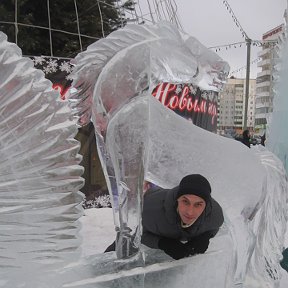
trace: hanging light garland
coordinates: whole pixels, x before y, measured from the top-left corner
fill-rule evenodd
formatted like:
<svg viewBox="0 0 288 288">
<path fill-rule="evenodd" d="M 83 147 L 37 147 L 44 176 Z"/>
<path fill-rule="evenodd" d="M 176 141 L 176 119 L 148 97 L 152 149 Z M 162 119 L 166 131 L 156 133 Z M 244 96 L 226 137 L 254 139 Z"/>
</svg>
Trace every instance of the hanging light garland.
<svg viewBox="0 0 288 288">
<path fill-rule="evenodd" d="M 215 46 L 208 47 L 208 49 L 212 49 L 216 51 L 214 52 L 218 52 L 222 50 L 226 50 L 234 48 L 239 48 L 243 46 L 241 45 L 246 45 L 246 41 L 241 41 L 243 42 L 238 42 Z M 265 47 L 270 48 L 275 46 L 278 42 L 277 40 L 267 40 L 263 41 L 259 40 L 252 40 L 251 42 L 252 46 L 261 47 Z"/>
<path fill-rule="evenodd" d="M 230 77 L 236 74 L 237 73 L 247 69 L 247 68 L 246 64 L 245 66 L 243 66 L 235 70 L 230 72 L 228 76 L 229 77 Z M 250 65 L 252 65 L 257 63 L 262 59 L 259 57 L 250 62 Z"/>
<path fill-rule="evenodd" d="M 247 34 L 242 27 L 240 23 L 234 13 L 232 9 L 227 0 L 223 0 L 223 3 L 230 14 L 231 14 L 233 21 L 235 24 L 239 29 L 243 38 L 245 38 L 245 42 L 247 43 L 247 40 L 251 40 L 251 44 L 254 46 L 262 47 L 264 46 L 271 47 L 276 45 L 277 44 L 277 40 L 268 40 L 264 41 L 258 40 L 253 40 L 249 38 Z M 218 50 L 216 52 L 222 48 L 223 47 L 227 48 L 225 49 L 227 50 L 229 46 L 234 45 L 234 48 L 236 48 L 234 44 L 239 44 L 240 43 L 242 44 L 243 42 L 237 42 L 239 43 L 234 43 L 220 46 L 214 47 L 210 47 Z M 241 46 L 242 45 L 238 46 L 241 47 Z"/>
<path fill-rule="evenodd" d="M 233 11 L 228 2 L 229 1 L 224 0 L 223 3 L 228 11 L 231 15 L 234 22 L 239 29 L 241 33 L 243 38 L 248 39 L 250 38 L 248 36 L 242 27 L 240 23 L 236 17 Z"/>
<path fill-rule="evenodd" d="M 216 46 L 208 47 L 208 49 L 212 49 L 216 51 L 215 52 L 221 51 L 221 49 L 224 50 L 226 50 L 234 48 L 238 48 L 242 46 L 242 45 L 246 43 L 243 40 L 242 42 L 238 42 L 232 43 Z"/>
<path fill-rule="evenodd" d="M 254 40 L 250 39 L 247 34 L 242 27 L 240 23 L 234 13 L 232 9 L 227 0 L 223 0 L 223 3 L 228 11 L 232 17 L 233 21 L 240 31 L 241 35 L 246 40 L 244 41 L 222 45 L 210 47 L 207 48 L 215 50 L 215 52 L 220 52 L 222 48 L 223 51 L 234 48 L 238 48 L 242 47 L 243 44 L 247 45 L 247 49 L 248 49 L 248 45 L 251 46 L 261 47 L 268 48 L 274 48 L 274 46 L 278 43 L 277 40 L 267 40 L 263 41 L 259 40 Z M 244 66 L 229 73 L 229 76 L 232 76 L 234 74 L 247 69 L 247 65 Z M 261 59 L 259 58 L 258 58 L 252 61 L 251 60 L 249 65 L 253 64 L 259 61 Z"/>
</svg>

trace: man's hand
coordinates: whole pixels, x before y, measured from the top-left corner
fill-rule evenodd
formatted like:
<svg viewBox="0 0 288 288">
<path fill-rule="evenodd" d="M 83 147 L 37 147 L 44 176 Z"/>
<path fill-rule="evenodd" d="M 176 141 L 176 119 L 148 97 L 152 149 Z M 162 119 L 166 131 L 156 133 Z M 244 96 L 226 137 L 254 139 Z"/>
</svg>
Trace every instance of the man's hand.
<svg viewBox="0 0 288 288">
<path fill-rule="evenodd" d="M 168 238 L 160 238 L 159 242 L 158 243 L 158 247 L 171 257 L 175 259 L 176 260 L 186 257 L 187 257 L 190 255 L 188 247 L 184 244 L 177 240 Z"/>
<path fill-rule="evenodd" d="M 210 239 L 212 236 L 210 232 L 206 232 L 202 234 L 193 238 L 185 244 L 190 252 L 190 255 L 199 254 L 203 254 L 207 250 L 209 245 Z"/>
</svg>

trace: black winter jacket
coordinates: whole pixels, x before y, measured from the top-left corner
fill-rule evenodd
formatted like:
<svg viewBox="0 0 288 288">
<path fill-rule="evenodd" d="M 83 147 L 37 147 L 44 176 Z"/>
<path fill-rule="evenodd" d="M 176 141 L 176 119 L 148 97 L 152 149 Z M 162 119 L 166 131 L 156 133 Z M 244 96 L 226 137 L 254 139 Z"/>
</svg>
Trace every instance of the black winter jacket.
<svg viewBox="0 0 288 288">
<path fill-rule="evenodd" d="M 224 221 L 222 209 L 218 203 L 212 198 L 211 204 L 206 205 L 206 208 L 193 225 L 187 228 L 181 228 L 181 219 L 177 212 L 177 196 L 178 186 L 170 190 L 159 188 L 148 190 L 144 195 L 144 201 L 142 219 L 143 232 L 141 241 L 145 245 L 151 248 L 158 248 L 158 242 L 161 237 L 165 237 L 179 240 L 188 241 L 197 236 L 205 232 L 211 232 L 211 237 L 215 236 Z"/>
</svg>

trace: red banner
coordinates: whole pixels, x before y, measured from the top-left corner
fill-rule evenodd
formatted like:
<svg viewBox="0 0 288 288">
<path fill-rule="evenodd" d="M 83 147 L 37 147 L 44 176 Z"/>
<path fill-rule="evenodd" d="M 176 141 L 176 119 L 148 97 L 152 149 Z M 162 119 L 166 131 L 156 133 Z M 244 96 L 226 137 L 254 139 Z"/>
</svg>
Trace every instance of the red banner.
<svg viewBox="0 0 288 288">
<path fill-rule="evenodd" d="M 191 121 L 196 125 L 206 130 L 216 132 L 217 128 L 217 101 L 218 93 L 211 91 L 202 90 L 198 87 L 191 84 L 179 84 L 161 83 L 153 90 L 152 95 L 157 99 L 165 106 L 174 111 L 179 115 Z"/>
</svg>

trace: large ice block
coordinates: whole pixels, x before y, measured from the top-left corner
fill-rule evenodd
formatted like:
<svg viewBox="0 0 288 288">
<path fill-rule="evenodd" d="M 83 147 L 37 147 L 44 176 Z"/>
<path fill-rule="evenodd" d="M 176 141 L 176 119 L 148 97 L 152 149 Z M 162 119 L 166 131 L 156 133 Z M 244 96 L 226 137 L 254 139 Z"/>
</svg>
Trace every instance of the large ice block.
<svg viewBox="0 0 288 288">
<path fill-rule="evenodd" d="M 219 56 L 205 47 L 196 39 L 180 31 L 170 23 L 161 22 L 154 25 L 129 25 L 112 33 L 106 38 L 98 41 L 88 47 L 86 51 L 79 54 L 74 61 L 76 66 L 72 74 L 74 91 L 71 95 L 70 100 L 74 104 L 75 112 L 80 118 L 79 125 L 85 125 L 92 119 L 96 133 L 97 146 L 104 173 L 113 205 L 117 233 L 116 249 L 119 258 L 129 258 L 139 251 L 141 232 L 141 216 L 143 181 L 146 170 L 149 150 L 147 150 L 150 139 L 149 130 L 151 126 L 158 126 L 150 117 L 150 99 L 154 88 L 160 83 L 189 83 L 200 88 L 218 91 L 225 81 L 229 67 Z M 183 103 L 189 101 L 185 99 Z M 164 140 L 159 138 L 160 142 Z"/>
<path fill-rule="evenodd" d="M 86 263 L 74 268 L 77 273 L 82 275 L 79 278 L 71 277 L 64 282 L 63 288 L 90 288 L 94 287 L 101 288 L 131 287 L 144 288 L 152 288 L 156 287 L 163 288 L 190 287 L 192 282 L 197 287 L 232 287 L 233 277 L 231 262 L 233 247 L 229 232 L 224 226 L 217 236 L 213 239 L 207 252 L 203 255 L 197 255 L 179 260 L 174 260 L 165 254 L 163 251 L 151 249 L 144 246 L 141 247 L 141 253 L 136 257 L 125 260 L 117 260 L 115 253 L 109 253 L 93 255 Z"/>
<path fill-rule="evenodd" d="M 212 195 L 222 206 L 225 216 L 225 222 L 232 245 L 229 266 L 222 262 L 216 267 L 220 274 L 227 268 L 231 274 L 233 285 L 243 286 L 250 279 L 262 279 L 268 287 L 274 287 L 279 281 L 279 261 L 287 219 L 287 183 L 283 166 L 272 152 L 255 147 L 249 149 L 241 143 L 212 133 L 198 127 L 188 120 L 181 117 L 165 106 L 188 108 L 207 113 L 209 97 L 216 95 L 207 93 L 207 101 L 201 106 L 186 97 L 184 92 L 181 97 L 173 94 L 168 105 L 161 97 L 161 83 L 165 83 L 167 89 L 175 84 L 191 84 L 191 90 L 199 87 L 205 90 L 217 92 L 223 86 L 229 66 L 195 39 L 178 30 L 169 23 L 159 23 L 155 25 L 130 25 L 93 44 L 84 52 L 79 54 L 75 60 L 74 83 L 75 92 L 70 99 L 74 104 L 74 111 L 80 118 L 80 124 L 84 125 L 92 118 L 96 131 L 96 137 L 98 148 L 113 204 L 117 238 L 116 242 L 118 259 L 137 257 L 140 246 L 141 228 L 142 185 L 144 177 L 149 181 L 164 188 L 171 188 L 177 185 L 184 175 L 198 173 L 205 175 L 212 187 Z M 224 287 L 231 287 L 231 282 L 227 280 Z M 160 87 L 159 93 L 154 91 L 155 87 Z M 277 220 L 277 227 L 274 226 L 274 216 Z"/>
<path fill-rule="evenodd" d="M 74 138 L 77 132 L 77 121 L 72 115 L 67 101 L 61 101 L 59 93 L 52 89 L 52 83 L 46 80 L 42 71 L 34 69 L 32 59 L 22 58 L 21 51 L 16 45 L 8 42 L 6 36 L 0 31 L 0 232 L 0 287 L 10 288 L 23 287 L 31 288 L 50 287 L 58 287 L 54 280 L 57 274 L 62 267 L 78 259 L 79 255 L 80 239 L 78 233 L 79 227 L 77 221 L 82 214 L 82 208 L 80 204 L 83 199 L 82 193 L 78 192 L 84 183 L 81 177 L 83 169 L 79 164 L 81 157 L 78 153 L 80 145 Z"/>
<path fill-rule="evenodd" d="M 277 50 L 279 59 L 275 64 L 274 70 L 273 93 L 274 96 L 273 101 L 273 111 L 268 124 L 269 129 L 268 130 L 266 144 L 267 148 L 278 156 L 282 161 L 285 168 L 288 172 L 288 135 L 287 131 L 288 115 L 287 111 L 288 103 L 287 91 L 288 87 L 287 79 L 288 77 L 288 49 L 287 32 L 287 28 L 285 28 L 285 37 L 283 34 L 282 39 L 275 49 L 274 54 Z"/>
</svg>

